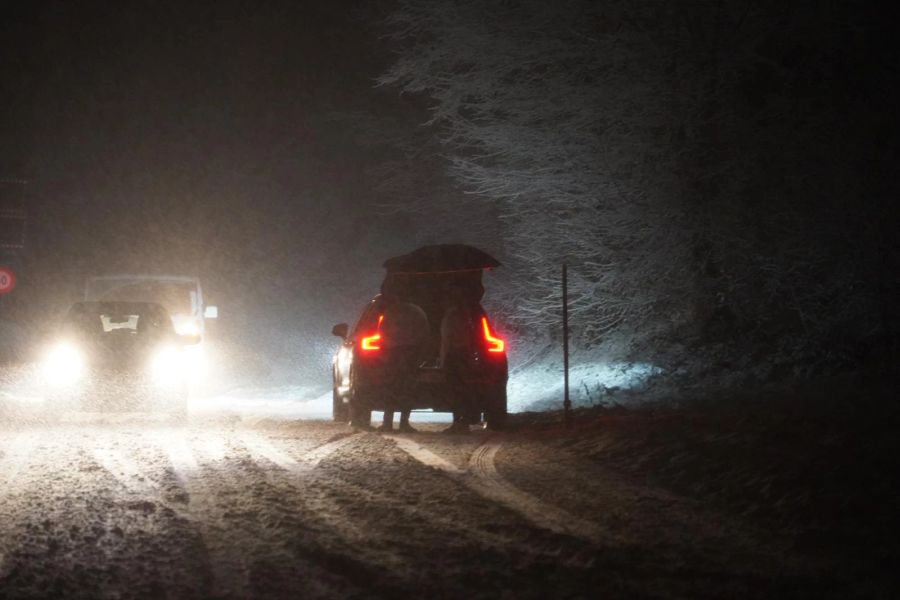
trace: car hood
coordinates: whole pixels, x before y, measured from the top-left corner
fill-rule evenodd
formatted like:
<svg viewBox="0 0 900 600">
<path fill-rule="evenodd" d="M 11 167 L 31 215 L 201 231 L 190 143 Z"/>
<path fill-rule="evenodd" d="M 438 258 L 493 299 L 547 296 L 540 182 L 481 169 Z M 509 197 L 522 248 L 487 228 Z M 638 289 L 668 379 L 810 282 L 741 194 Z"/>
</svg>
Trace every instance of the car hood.
<svg viewBox="0 0 900 600">
<path fill-rule="evenodd" d="M 105 334 L 84 340 L 79 344 L 84 352 L 89 363 L 94 367 L 120 369 L 144 369 L 154 353 L 164 346 L 164 341 L 140 336 L 118 336 Z"/>
</svg>

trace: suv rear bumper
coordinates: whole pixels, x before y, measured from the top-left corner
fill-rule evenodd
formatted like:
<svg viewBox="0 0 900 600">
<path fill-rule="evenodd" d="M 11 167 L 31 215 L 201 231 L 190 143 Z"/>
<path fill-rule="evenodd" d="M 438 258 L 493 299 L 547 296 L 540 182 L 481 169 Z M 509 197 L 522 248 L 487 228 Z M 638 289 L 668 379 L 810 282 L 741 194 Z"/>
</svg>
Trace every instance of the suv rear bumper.
<svg viewBox="0 0 900 600">
<path fill-rule="evenodd" d="M 353 398 L 372 410 L 379 410 L 404 408 L 415 409 L 432 409 L 440 412 L 457 410 L 463 406 L 473 410 L 486 411 L 494 408 L 498 395 L 505 394 L 507 377 L 497 374 L 488 374 L 474 375 L 455 381 L 449 381 L 445 373 L 439 369 L 420 369 L 415 377 L 399 382 L 391 383 L 384 380 L 380 373 L 355 382 Z"/>
</svg>

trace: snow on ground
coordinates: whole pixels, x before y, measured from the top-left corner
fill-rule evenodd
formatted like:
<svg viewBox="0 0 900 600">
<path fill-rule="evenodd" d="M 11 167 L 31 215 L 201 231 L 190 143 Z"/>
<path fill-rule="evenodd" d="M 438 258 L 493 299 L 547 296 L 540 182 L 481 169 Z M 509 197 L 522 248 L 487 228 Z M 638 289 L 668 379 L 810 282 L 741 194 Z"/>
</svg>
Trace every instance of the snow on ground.
<svg viewBox="0 0 900 600">
<path fill-rule="evenodd" d="M 332 395 L 329 383 L 323 380 L 310 385 L 287 381 L 283 379 L 269 384 L 244 385 L 233 381 L 230 385 L 215 381 L 198 384 L 192 393 L 189 402 L 189 414 L 201 417 L 228 417 L 268 419 L 281 419 L 332 420 Z M 35 377 L 32 369 L 25 369 L 13 376 L 7 376 L 0 384 L 0 413 L 15 414 L 21 412 L 26 415 L 43 405 L 45 391 L 39 378 Z M 450 422 L 451 414 L 420 411 L 413 413 L 411 422 Z M 79 421 L 96 417 L 100 414 L 87 413 L 76 415 L 67 415 L 66 421 Z M 133 418 L 133 412 L 126 415 L 103 414 L 103 421 Z M 373 412 L 373 420 L 378 421 L 382 419 L 382 412 Z"/>
<path fill-rule="evenodd" d="M 192 391 L 189 411 L 193 414 L 204 416 L 226 416 L 292 419 L 332 419 L 332 400 L 330 382 L 325 375 L 317 381 L 301 381 L 299 374 L 273 373 L 261 378 L 224 377 L 215 373 Z M 575 407 L 595 405 L 606 401 L 610 391 L 631 389 L 641 385 L 652 375 L 660 373 L 661 369 L 645 363 L 600 361 L 593 357 L 575 357 L 570 368 L 570 396 Z M 519 368 L 512 364 L 508 390 L 509 412 L 551 410 L 561 407 L 563 398 L 563 372 L 561 358 L 550 357 Z M 15 373 L 7 372 L 0 384 L 0 404 L 39 405 L 42 401 L 42 385 L 36 369 L 26 367 Z M 412 415 L 412 422 L 448 422 L 451 417 L 448 413 L 434 413 L 419 410 Z M 381 420 L 381 413 L 373 413 L 373 420 Z"/>
<path fill-rule="evenodd" d="M 223 394 L 192 399 L 190 410 L 192 414 L 203 415 L 234 415 L 244 417 L 254 417 L 296 419 L 313 419 L 332 420 L 332 391 L 323 385 L 313 386 L 291 385 L 277 387 L 237 388 Z M 451 422 L 450 413 L 433 413 L 429 411 L 415 411 L 411 417 L 411 422 Z M 379 422 L 382 418 L 383 413 L 375 411 L 372 419 Z"/>
<path fill-rule="evenodd" d="M 322 385 L 284 385 L 276 386 L 237 387 L 218 394 L 191 397 L 189 410 L 193 414 L 220 414 L 246 416 L 323 419 L 331 417 L 331 391 Z"/>
<path fill-rule="evenodd" d="M 191 411 L 199 413 L 220 413 L 250 416 L 314 419 L 330 419 L 332 411 L 332 394 L 327 382 L 320 382 L 316 385 L 302 385 L 298 384 L 251 387 L 237 387 L 222 393 L 198 397 L 191 401 Z M 574 406 L 590 406 L 604 401 L 607 390 L 631 389 L 641 385 L 652 375 L 660 373 L 662 369 L 645 363 L 586 361 L 570 365 L 570 393 Z M 515 412 L 530 410 L 550 410 L 560 407 L 563 399 L 563 371 L 561 361 L 550 359 L 521 369 L 512 368 L 508 388 L 509 410 Z M 411 418 L 412 422 L 449 422 L 449 413 L 433 413 L 426 411 L 416 411 Z M 372 418 L 377 421 L 381 419 L 381 412 L 375 412 Z"/>
<path fill-rule="evenodd" d="M 634 362 L 604 361 L 591 357 L 572 359 L 569 373 L 570 398 L 574 407 L 591 406 L 604 402 L 607 394 L 617 390 L 633 389 L 644 383 L 650 376 L 661 373 L 661 369 L 650 364 Z M 564 372 L 561 358 L 550 358 L 519 369 L 512 367 L 508 387 L 509 412 L 553 410 L 561 408 L 564 396 Z"/>
<path fill-rule="evenodd" d="M 175 427 L 94 424 L 75 427 L 55 424 L 0 429 L 0 480 L 5 486 L 0 509 L 0 598 L 242 598 L 569 597 L 593 596 L 606 598 L 785 597 L 784 590 L 796 589 L 802 570 L 789 570 L 768 531 L 726 519 L 702 506 L 637 482 L 625 481 L 596 463 L 520 433 L 500 440 L 480 431 L 467 436 L 443 436 L 427 425 L 415 436 L 349 435 L 345 425 L 316 421 L 249 427 L 207 423 Z M 249 389 L 231 399 L 271 393 Z M 306 392 L 282 390 L 288 398 Z"/>
</svg>

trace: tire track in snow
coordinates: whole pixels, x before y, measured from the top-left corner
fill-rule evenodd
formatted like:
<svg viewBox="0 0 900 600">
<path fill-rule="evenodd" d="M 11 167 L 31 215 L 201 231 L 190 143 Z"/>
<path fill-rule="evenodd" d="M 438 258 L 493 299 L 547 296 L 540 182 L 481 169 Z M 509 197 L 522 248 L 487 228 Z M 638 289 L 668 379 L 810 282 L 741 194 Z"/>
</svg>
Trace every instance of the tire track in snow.
<svg viewBox="0 0 900 600">
<path fill-rule="evenodd" d="M 345 481 L 341 481 L 338 485 L 350 491 L 358 498 L 370 504 L 385 504 L 393 507 L 411 517 L 420 519 L 433 525 L 451 530 L 458 534 L 464 534 L 484 546 L 508 550 L 515 541 L 508 536 L 486 530 L 481 527 L 464 522 L 454 516 L 447 515 L 427 509 L 422 509 L 412 504 L 400 503 L 394 498 L 384 493 L 360 485 Z M 518 551 L 534 555 L 547 554 L 543 550 L 530 546 L 520 547 Z"/>
<path fill-rule="evenodd" d="M 358 438 L 356 433 L 351 433 L 330 442 L 324 444 L 315 448 L 308 452 L 303 457 L 303 461 L 312 468 L 316 467 L 324 460 L 336 452 L 349 443 L 354 441 Z"/>
<path fill-rule="evenodd" d="M 283 451 L 277 448 L 270 442 L 257 433 L 245 431 L 241 433 L 238 437 L 243 444 L 249 454 L 259 463 L 259 458 L 263 458 L 276 465 L 284 470 L 295 473 L 309 470 L 308 466 L 295 459 Z"/>
<path fill-rule="evenodd" d="M 370 548 L 372 531 L 348 518 L 347 508 L 334 503 L 333 492 L 329 493 L 328 488 L 336 487 L 360 492 L 351 484 L 338 480 L 332 475 L 309 478 L 320 463 L 341 449 L 362 437 L 362 433 L 350 433 L 307 451 L 299 460 L 292 458 L 256 433 L 249 432 L 239 436 L 251 454 L 264 458 L 287 472 L 288 476 L 284 482 L 295 490 L 303 492 L 300 498 L 305 508 L 311 511 L 314 519 L 326 526 L 342 540 L 346 547 L 343 551 L 326 552 L 319 557 L 327 570 L 333 570 L 335 565 L 345 564 L 346 560 L 357 567 L 339 575 L 346 577 L 353 573 L 350 582 L 365 588 L 366 584 L 360 580 L 370 576 L 361 574 L 372 570 L 372 565 L 379 565 L 378 570 L 391 571 L 406 563 L 405 559 L 395 551 L 384 547 Z M 365 489 L 362 494 L 369 500 L 375 497 Z M 277 478 L 269 474 L 270 483 L 277 485 Z"/>
<path fill-rule="evenodd" d="M 460 469 L 434 453 L 408 438 L 393 436 L 384 436 L 388 439 L 394 441 L 396 445 L 418 461 L 428 466 L 444 472 L 453 477 L 461 477 L 465 475 L 465 471 Z"/>
<path fill-rule="evenodd" d="M 457 467 L 409 438 L 386 436 L 394 441 L 398 447 L 423 464 L 438 470 L 483 496 L 507 507 L 543 529 L 581 539 L 598 544 L 604 537 L 603 530 L 595 523 L 585 520 L 544 501 L 520 489 L 505 479 L 497 470 L 495 464 L 495 457 L 503 443 L 494 438 L 489 438 L 472 453 L 466 471 Z"/>
<path fill-rule="evenodd" d="M 154 441 L 162 443 L 174 476 L 187 496 L 184 511 L 188 516 L 195 530 L 200 534 L 207 556 L 211 577 L 210 597 L 250 597 L 249 569 L 246 560 L 246 547 L 235 539 L 238 532 L 224 525 L 223 512 L 216 501 L 218 496 L 206 478 L 211 469 L 202 465 L 197 458 L 194 447 L 186 434 L 180 430 L 154 435 Z M 227 469 L 215 468 L 215 477 L 217 482 L 235 486 L 241 484 L 227 473 Z M 215 445 L 217 440 L 209 439 L 212 434 L 193 439 L 201 448 Z M 228 453 L 223 444 L 222 452 L 214 457 L 217 462 L 225 459 Z"/>
<path fill-rule="evenodd" d="M 213 468 L 202 464 L 196 457 L 193 446 L 182 432 L 174 432 L 161 438 L 174 475 L 187 496 L 187 512 L 201 536 L 207 551 L 212 575 L 211 597 L 251 597 L 250 566 L 247 559 L 254 556 L 246 550 L 264 542 L 256 537 L 257 531 L 237 531 L 225 523 L 225 509 L 219 505 L 216 487 L 239 488 L 248 483 L 228 472 L 228 466 L 224 464 Z M 235 440 L 242 443 L 246 452 L 257 464 L 262 458 L 293 475 L 310 472 L 321 462 L 354 439 L 353 433 L 316 447 L 297 459 L 278 448 L 258 433 L 247 431 L 238 434 Z M 243 453 L 228 450 L 226 441 L 212 433 L 194 440 L 202 455 L 204 448 L 213 450 L 211 457 L 217 462 L 223 461 L 227 456 L 238 457 Z M 269 465 L 261 465 L 268 479 L 270 469 Z M 292 487 L 298 487 L 298 482 L 292 481 Z"/>
<path fill-rule="evenodd" d="M 109 436 L 103 436 L 99 441 L 94 443 L 90 450 L 91 456 L 104 470 L 112 476 L 124 487 L 127 494 L 138 499 L 154 500 L 163 504 L 167 504 L 162 497 L 160 487 L 143 474 L 141 467 L 134 461 L 127 457 L 124 450 L 120 448 L 121 443 L 112 441 Z"/>
<path fill-rule="evenodd" d="M 190 440 L 189 433 L 176 429 L 142 433 L 132 446 L 141 449 L 154 448 L 163 452 L 172 475 L 185 496 L 184 501 L 169 500 L 163 488 L 152 481 L 145 469 L 127 456 L 119 438 L 117 445 L 110 434 L 103 436 L 89 452 L 96 462 L 125 488 L 124 494 L 128 501 L 147 501 L 169 508 L 194 532 L 199 535 L 205 550 L 211 581 L 210 597 L 251 597 L 247 553 L 248 548 L 256 548 L 257 540 L 248 532 L 239 532 L 224 523 L 223 512 L 217 502 L 218 494 L 207 478 L 212 477 L 220 487 L 239 489 L 244 483 L 229 473 L 227 466 L 207 467 L 197 458 L 208 453 L 203 450 L 212 448 L 216 462 L 224 460 L 229 454 L 224 441 L 216 434 L 205 434 Z M 221 444 L 221 455 L 217 450 Z"/>
<path fill-rule="evenodd" d="M 469 471 L 476 477 L 477 485 L 485 496 L 506 505 L 545 529 L 597 543 L 604 539 L 604 531 L 596 523 L 583 519 L 544 501 L 520 489 L 504 478 L 497 470 L 495 464 L 495 457 L 503 443 L 495 439 L 489 439 L 472 453 L 469 463 Z"/>
<path fill-rule="evenodd" d="M 164 441 L 163 448 L 176 479 L 183 488 L 192 480 L 193 476 L 200 470 L 200 466 L 194 454 L 193 449 L 188 441 L 186 436 L 177 432 L 162 434 L 160 441 Z"/>
<path fill-rule="evenodd" d="M 4 491 L 8 491 L 11 486 L 15 484 L 16 477 L 29 462 L 31 452 L 37 443 L 38 439 L 37 433 L 30 431 L 25 432 L 17 432 L 0 444 L 0 450 L 3 454 L 0 464 L 0 483 L 3 487 Z"/>
<path fill-rule="evenodd" d="M 508 548 L 512 540 L 504 535 L 487 531 L 481 528 L 467 524 L 453 517 L 405 503 L 401 503 L 387 494 L 347 481 L 330 478 L 327 486 L 340 488 L 352 493 L 357 499 L 364 499 L 365 503 L 388 505 L 399 511 L 437 526 L 447 528 L 467 535 L 482 545 L 497 548 Z M 404 445 L 408 451 L 421 451 L 421 457 L 435 466 L 461 475 L 465 473 L 442 458 L 426 450 L 408 438 L 378 435 L 379 437 L 393 440 L 399 446 Z M 360 433 L 353 433 L 313 449 L 301 459 L 316 465 L 346 444 L 360 437 Z M 361 542 L 370 542 L 367 532 L 359 528 L 351 526 L 344 518 L 335 522 L 345 538 L 357 539 Z M 333 502 L 328 498 L 307 494 L 308 505 L 319 511 L 320 515 L 326 515 L 335 510 Z M 539 550 L 529 547 L 527 551 L 534 554 L 542 554 Z M 389 562 L 397 563 L 396 556 L 392 555 Z M 371 562 L 378 562 L 378 557 L 373 557 Z M 384 554 L 384 550 L 379 548 L 378 553 Z M 333 520 L 338 517 L 330 517 L 325 520 Z M 361 547 L 366 548 L 365 543 Z"/>
<path fill-rule="evenodd" d="M 324 460 L 348 444 L 357 439 L 359 434 L 355 433 L 349 434 L 311 449 L 298 459 L 294 458 L 276 447 L 271 442 L 254 432 L 245 432 L 240 435 L 240 439 L 244 444 L 248 452 L 257 458 L 261 457 L 275 464 L 284 470 L 295 473 L 303 473 L 308 472 L 315 468 Z"/>
<path fill-rule="evenodd" d="M 8 496 L 15 492 L 19 487 L 18 475 L 28 466 L 34 449 L 37 444 L 38 438 L 36 432 L 29 431 L 25 432 L 17 432 L 2 442 L 0 449 L 3 454 L 0 460 L 0 494 Z M 9 547 L 11 536 L 8 530 L 13 520 L 7 512 L 4 502 L 0 507 L 0 580 L 6 575 L 7 567 L 7 558 L 13 549 Z"/>
</svg>

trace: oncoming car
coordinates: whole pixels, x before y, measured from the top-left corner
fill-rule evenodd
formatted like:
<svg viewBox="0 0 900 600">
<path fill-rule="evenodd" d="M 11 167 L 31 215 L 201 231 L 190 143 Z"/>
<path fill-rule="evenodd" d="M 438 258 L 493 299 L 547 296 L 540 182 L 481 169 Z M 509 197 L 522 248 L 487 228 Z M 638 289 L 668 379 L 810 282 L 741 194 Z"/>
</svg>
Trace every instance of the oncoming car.
<svg viewBox="0 0 900 600">
<path fill-rule="evenodd" d="M 118 274 L 92 277 L 86 281 L 84 297 L 84 301 L 109 301 L 148 302 L 162 305 L 169 312 L 177 333 L 188 335 L 198 335 L 203 338 L 207 328 L 207 321 L 218 317 L 218 307 L 206 304 L 200 281 L 197 277 L 165 275 Z"/>
<path fill-rule="evenodd" d="M 352 330 L 347 323 L 336 324 L 331 332 L 344 340 L 333 360 L 333 417 L 335 421 L 349 421 L 355 424 L 369 425 L 371 410 L 427 409 L 464 415 L 465 423 L 475 423 L 482 419 L 492 429 L 503 428 L 507 413 L 506 387 L 508 376 L 507 348 L 480 302 L 484 291 L 481 283 L 483 270 L 500 264 L 492 257 L 470 246 L 454 244 L 423 247 L 412 253 L 387 260 L 384 265 L 387 270 L 381 293 L 368 303 Z M 427 333 L 423 342 L 417 345 L 411 368 L 399 371 L 391 364 L 398 356 L 390 349 L 390 305 L 396 302 L 413 305 L 427 317 Z M 442 353 L 442 328 L 446 334 L 445 320 L 451 294 L 465 307 L 462 331 L 455 336 L 461 338 L 463 350 L 451 366 Z"/>
<path fill-rule="evenodd" d="M 45 412 L 49 418 L 67 410 L 95 410 L 99 411 L 138 410 L 163 411 L 182 416 L 187 412 L 188 382 L 192 348 L 199 342 L 199 335 L 177 335 L 167 310 L 158 304 L 142 302 L 78 302 L 69 309 L 54 341 L 46 350 L 42 366 L 45 395 Z"/>
</svg>

